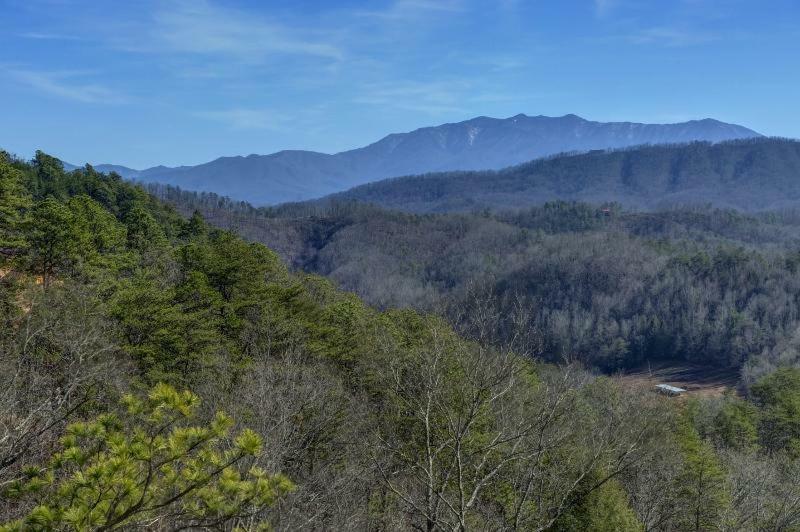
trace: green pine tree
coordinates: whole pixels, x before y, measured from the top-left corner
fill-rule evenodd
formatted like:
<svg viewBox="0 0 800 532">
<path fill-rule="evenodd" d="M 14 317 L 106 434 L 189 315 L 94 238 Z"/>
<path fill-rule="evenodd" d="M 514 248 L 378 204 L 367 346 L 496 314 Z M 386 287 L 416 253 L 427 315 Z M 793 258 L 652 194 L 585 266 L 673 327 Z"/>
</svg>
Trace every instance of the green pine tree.
<svg viewBox="0 0 800 532">
<path fill-rule="evenodd" d="M 0 526 L 2 532 L 29 530 L 97 530 L 155 528 L 168 524 L 172 528 L 222 528 L 240 518 L 255 516 L 272 506 L 276 500 L 293 489 L 292 483 L 280 474 L 271 475 L 256 467 L 247 465 L 249 460 L 261 452 L 261 437 L 247 429 L 231 440 L 229 435 L 233 420 L 219 412 L 211 422 L 199 426 L 191 425 L 200 399 L 189 391 L 180 392 L 167 385 L 159 384 L 144 398 L 125 396 L 123 415 L 105 414 L 91 421 L 70 424 L 61 442 L 62 448 L 45 467 L 28 469 L 26 480 L 15 483 L 5 492 L 5 496 L 30 497 L 36 502 L 34 508 L 23 518 Z"/>
<path fill-rule="evenodd" d="M 763 406 L 760 427 L 761 438 L 764 446 L 773 451 L 787 451 L 792 457 L 800 457 L 800 368 L 781 368 L 757 382 L 751 389 L 753 396 Z"/>
<path fill-rule="evenodd" d="M 53 276 L 63 269 L 70 269 L 80 257 L 80 253 L 87 242 L 82 240 L 89 235 L 75 233 L 75 217 L 73 212 L 64 204 L 53 198 L 48 198 L 34 205 L 26 227 L 30 246 L 30 259 L 33 270 L 42 276 L 45 287 L 49 286 Z"/>
<path fill-rule="evenodd" d="M 679 517 L 680 529 L 697 531 L 714 529 L 719 523 L 720 517 L 729 499 L 725 484 L 725 473 L 711 443 L 702 439 L 695 428 L 690 411 L 683 413 L 678 423 L 677 438 L 683 457 L 682 470 L 676 479 L 676 489 L 681 510 Z"/>
<path fill-rule="evenodd" d="M 25 241 L 23 233 L 23 223 L 26 211 L 30 208 L 30 197 L 24 185 L 24 174 L 12 166 L 8 154 L 0 151 L 0 248 L 20 248 L 25 246 Z"/>
</svg>

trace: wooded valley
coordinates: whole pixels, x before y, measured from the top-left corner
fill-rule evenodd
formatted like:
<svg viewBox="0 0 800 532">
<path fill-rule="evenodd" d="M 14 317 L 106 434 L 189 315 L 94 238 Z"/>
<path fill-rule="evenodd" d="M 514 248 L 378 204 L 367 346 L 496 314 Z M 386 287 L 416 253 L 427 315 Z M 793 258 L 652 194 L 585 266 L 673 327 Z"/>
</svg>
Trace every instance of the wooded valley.
<svg viewBox="0 0 800 532">
<path fill-rule="evenodd" d="M 561 202 L 522 212 L 417 217 L 358 205 L 298 206 L 262 212 L 214 197 L 161 188 L 152 192 L 87 167 L 66 173 L 59 161 L 40 152 L 30 161 L 0 156 L 0 235 L 2 252 L 0 368 L 0 523 L 3 530 L 59 529 L 229 529 L 622 530 L 792 530 L 800 525 L 800 378 L 793 340 L 797 302 L 794 215 L 746 216 L 727 211 L 642 214 Z M 717 398 L 670 398 L 597 373 L 631 365 L 655 355 L 744 368 L 742 389 Z"/>
<path fill-rule="evenodd" d="M 594 205 L 558 201 L 525 210 L 465 214 L 419 215 L 395 212 L 354 202 L 291 205 L 275 209 L 256 209 L 211 195 L 182 192 L 174 188 L 154 186 L 150 190 L 187 213 L 198 209 L 216 225 L 233 228 L 247 238 L 265 243 L 279 253 L 293 268 L 327 276 L 379 308 L 412 308 L 445 316 L 458 327 L 462 319 L 470 320 L 469 301 L 481 300 L 505 320 L 495 331 L 496 341 L 506 341 L 515 329 L 510 324 L 523 318 L 538 346 L 539 355 L 550 362 L 575 361 L 608 372 L 635 368 L 646 362 L 674 361 L 728 368 L 740 372 L 745 387 L 782 365 L 795 365 L 799 360 L 797 331 L 800 324 L 800 287 L 797 276 L 800 217 L 795 210 L 753 215 L 708 206 L 649 212 L 627 211 L 617 204 Z"/>
</svg>

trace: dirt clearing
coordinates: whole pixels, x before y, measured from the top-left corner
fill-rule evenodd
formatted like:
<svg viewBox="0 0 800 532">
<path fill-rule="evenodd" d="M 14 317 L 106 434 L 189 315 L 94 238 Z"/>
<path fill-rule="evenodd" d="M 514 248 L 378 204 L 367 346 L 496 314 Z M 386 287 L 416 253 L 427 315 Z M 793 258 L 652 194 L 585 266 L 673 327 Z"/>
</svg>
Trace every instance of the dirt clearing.
<svg viewBox="0 0 800 532">
<path fill-rule="evenodd" d="M 649 387 L 654 389 L 657 384 L 665 384 L 685 389 L 685 395 L 710 397 L 719 396 L 730 390 L 736 392 L 738 384 L 739 376 L 737 370 L 713 368 L 682 363 L 676 363 L 663 362 L 649 365 L 617 375 L 620 380 L 631 385 Z"/>
</svg>

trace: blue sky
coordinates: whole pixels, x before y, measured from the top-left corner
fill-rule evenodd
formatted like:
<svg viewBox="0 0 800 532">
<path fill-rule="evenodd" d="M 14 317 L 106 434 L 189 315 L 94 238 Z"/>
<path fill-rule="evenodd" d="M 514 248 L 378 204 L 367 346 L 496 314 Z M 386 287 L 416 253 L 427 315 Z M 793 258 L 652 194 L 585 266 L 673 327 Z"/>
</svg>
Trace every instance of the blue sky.
<svg viewBox="0 0 800 532">
<path fill-rule="evenodd" d="M 520 113 L 554 115 L 575 113 L 590 119 L 669 122 L 708 117 L 739 123 L 770 135 L 800 137 L 800 3 L 796 0 L 337 0 L 276 0 L 268 1 L 174 0 L 154 1 L 0 0 L 0 97 L 3 103 L 0 147 L 28 158 L 38 148 L 72 162 L 110 162 L 140 168 L 155 165 L 197 164 L 224 155 L 268 153 L 282 149 L 307 149 L 334 152 L 367 144 L 387 134 L 482 115 L 504 117 Z"/>
</svg>

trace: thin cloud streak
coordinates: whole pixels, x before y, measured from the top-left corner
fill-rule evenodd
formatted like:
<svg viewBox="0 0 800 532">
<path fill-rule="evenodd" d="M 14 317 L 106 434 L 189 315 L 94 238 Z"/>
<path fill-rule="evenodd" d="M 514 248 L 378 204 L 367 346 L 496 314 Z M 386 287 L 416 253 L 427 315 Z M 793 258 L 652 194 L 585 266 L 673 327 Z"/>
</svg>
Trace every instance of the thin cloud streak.
<svg viewBox="0 0 800 532">
<path fill-rule="evenodd" d="M 461 12 L 466 9 L 465 3 L 461 0 L 396 0 L 393 4 L 384 10 L 364 11 L 356 12 L 357 15 L 376 18 L 391 21 L 402 21 L 429 15 L 434 14 L 451 14 Z"/>
<path fill-rule="evenodd" d="M 501 91 L 495 87 L 484 85 L 476 86 L 474 82 L 464 79 L 451 79 L 442 81 L 419 82 L 411 81 L 398 81 L 393 83 L 367 84 L 361 87 L 360 94 L 352 101 L 357 104 L 419 112 L 435 117 L 441 115 L 456 114 L 467 115 L 477 106 L 491 102 L 521 102 L 524 98 Z M 534 96 L 528 95 L 528 99 Z"/>
<path fill-rule="evenodd" d="M 251 14 L 216 6 L 206 1 L 189 2 L 181 0 L 170 4 L 154 13 L 154 27 L 151 31 L 152 41 L 144 49 L 156 52 L 214 55 L 225 55 L 246 62 L 260 62 L 272 55 L 301 55 L 336 61 L 344 59 L 343 51 L 333 44 L 306 34 L 300 30 L 256 17 Z"/>
<path fill-rule="evenodd" d="M 354 102 L 360 104 L 422 112 L 432 115 L 463 111 L 462 106 L 458 105 L 459 100 L 458 96 L 465 88 L 465 82 L 403 82 L 380 84 L 367 84 L 362 88 L 361 95 L 355 98 Z"/>
<path fill-rule="evenodd" d="M 79 77 L 84 77 L 85 73 L 72 71 L 49 72 L 19 69 L 6 69 L 5 71 L 12 80 L 49 95 L 72 101 L 91 104 L 121 104 L 129 102 L 128 98 L 120 93 L 101 85 L 93 83 L 77 83 L 69 80 Z"/>
<path fill-rule="evenodd" d="M 720 38 L 716 35 L 711 33 L 696 31 L 692 31 L 675 28 L 665 27 L 653 27 L 644 29 L 627 36 L 626 39 L 635 44 L 655 44 L 670 47 L 683 47 L 709 43 Z"/>
<path fill-rule="evenodd" d="M 73 35 L 68 35 L 55 33 L 35 32 L 25 32 L 17 34 L 17 35 L 22 38 L 34 40 L 51 41 L 57 40 L 64 41 L 79 41 L 83 40 L 81 37 Z"/>
<path fill-rule="evenodd" d="M 596 15 L 600 17 L 606 16 L 608 14 L 619 4 L 619 0 L 594 0 L 594 6 Z"/>
<path fill-rule="evenodd" d="M 279 130 L 288 118 L 284 115 L 275 112 L 271 110 L 263 109 L 234 108 L 230 109 L 213 111 L 199 111 L 192 113 L 195 117 L 216 121 L 224 124 L 233 129 L 245 130 L 250 129 Z"/>
</svg>

